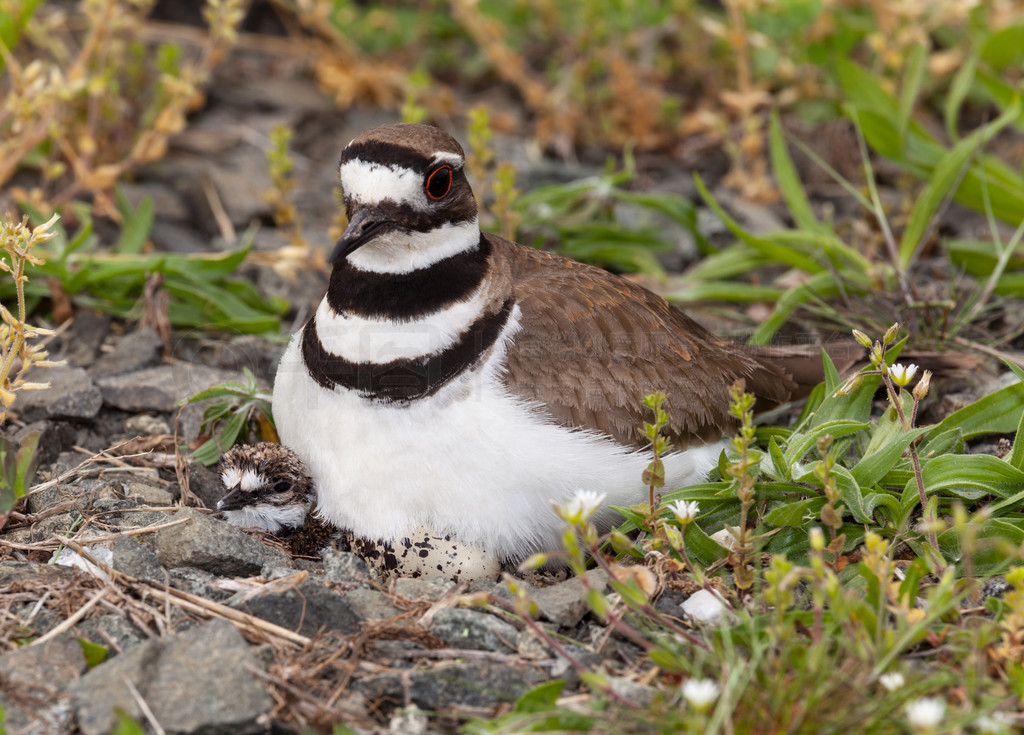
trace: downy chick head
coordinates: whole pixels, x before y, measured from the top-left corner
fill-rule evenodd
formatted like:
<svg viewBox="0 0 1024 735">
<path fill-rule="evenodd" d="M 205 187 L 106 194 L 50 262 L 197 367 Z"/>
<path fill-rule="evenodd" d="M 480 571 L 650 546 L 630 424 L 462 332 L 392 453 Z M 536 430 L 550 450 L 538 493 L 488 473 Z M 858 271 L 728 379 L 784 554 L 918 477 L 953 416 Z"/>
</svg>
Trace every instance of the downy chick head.
<svg viewBox="0 0 1024 735">
<path fill-rule="evenodd" d="M 313 505 L 314 495 L 312 481 L 303 463 L 295 453 L 282 445 L 266 443 L 234 447 L 223 456 L 219 465 L 219 473 L 226 493 L 216 506 L 228 522 L 236 526 L 261 528 L 275 534 L 296 529 L 304 524 Z"/>
</svg>

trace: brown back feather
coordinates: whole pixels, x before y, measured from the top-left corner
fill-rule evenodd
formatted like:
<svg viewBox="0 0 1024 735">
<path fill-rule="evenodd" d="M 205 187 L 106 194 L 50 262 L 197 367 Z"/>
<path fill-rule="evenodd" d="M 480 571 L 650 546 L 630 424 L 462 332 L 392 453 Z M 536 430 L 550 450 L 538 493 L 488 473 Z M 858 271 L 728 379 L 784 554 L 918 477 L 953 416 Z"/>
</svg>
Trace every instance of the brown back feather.
<svg viewBox="0 0 1024 735">
<path fill-rule="evenodd" d="M 671 420 L 667 433 L 678 448 L 719 439 L 736 426 L 729 413 L 730 387 L 737 378 L 744 378 L 748 391 L 774 404 L 787 401 L 794 384 L 781 369 L 757 359 L 725 340 L 719 339 L 652 292 L 600 269 L 486 235 L 492 242 L 496 273 L 510 273 L 512 293 L 521 310 L 520 329 L 508 351 L 506 384 L 513 394 L 542 403 L 558 423 L 605 432 L 624 445 L 640 447 L 646 443 L 641 426 L 653 416 L 642 404 L 643 395 L 665 391 Z"/>
</svg>

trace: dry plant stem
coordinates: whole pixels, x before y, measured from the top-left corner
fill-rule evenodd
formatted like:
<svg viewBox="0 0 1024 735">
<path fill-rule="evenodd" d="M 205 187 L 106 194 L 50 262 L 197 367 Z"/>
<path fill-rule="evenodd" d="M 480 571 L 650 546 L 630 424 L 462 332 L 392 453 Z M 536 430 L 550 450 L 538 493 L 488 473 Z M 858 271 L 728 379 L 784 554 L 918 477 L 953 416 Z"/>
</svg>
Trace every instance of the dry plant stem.
<svg viewBox="0 0 1024 735">
<path fill-rule="evenodd" d="M 691 644 L 707 651 L 710 650 L 707 644 L 688 631 L 674 623 L 648 604 L 644 604 L 637 609 L 661 626 L 680 636 Z M 644 639 L 638 633 L 619 619 L 610 614 L 606 616 L 615 628 L 628 636 L 645 650 L 650 650 L 656 646 Z M 594 547 L 587 550 L 611 579 L 615 579 L 613 573 L 604 556 Z M 588 589 L 592 589 L 584 576 L 580 578 Z"/>
<path fill-rule="evenodd" d="M 522 615 L 521 620 L 542 640 L 561 656 L 566 659 L 573 668 L 582 673 L 589 673 L 587 667 L 577 659 L 556 639 L 545 630 L 529 615 Z M 602 685 L 594 685 L 606 696 L 631 709 L 640 709 L 639 705 L 621 696 L 609 687 Z M 514 607 L 504 600 L 492 594 L 489 598 L 490 603 L 511 613 L 515 613 Z"/>
<path fill-rule="evenodd" d="M 118 571 L 109 565 L 94 558 L 84 546 L 70 539 L 62 539 L 55 536 L 57 540 L 63 542 L 88 561 L 107 573 L 112 580 L 119 580 L 137 592 L 145 594 L 161 593 L 167 604 L 176 606 L 186 611 L 206 617 L 219 617 L 228 620 L 244 633 L 268 635 L 294 645 L 303 646 L 308 645 L 311 639 L 247 613 L 229 607 L 176 589 L 166 584 L 141 580 Z"/>
<path fill-rule="evenodd" d="M 919 458 L 915 440 L 908 449 L 913 469 L 923 516 L 927 525 L 926 533 L 930 549 L 934 555 L 933 560 L 937 566 L 937 573 L 941 574 L 945 567 L 939 548 L 936 532 L 932 525 L 934 518 L 929 519 L 927 514 L 928 502 L 923 479 L 923 473 Z M 908 420 L 903 409 L 900 393 L 896 389 L 888 372 L 884 371 L 882 376 L 890 401 L 895 408 L 905 429 L 909 431 L 913 427 L 913 423 Z M 914 407 L 914 414 L 916 418 L 917 403 L 915 398 Z"/>
</svg>

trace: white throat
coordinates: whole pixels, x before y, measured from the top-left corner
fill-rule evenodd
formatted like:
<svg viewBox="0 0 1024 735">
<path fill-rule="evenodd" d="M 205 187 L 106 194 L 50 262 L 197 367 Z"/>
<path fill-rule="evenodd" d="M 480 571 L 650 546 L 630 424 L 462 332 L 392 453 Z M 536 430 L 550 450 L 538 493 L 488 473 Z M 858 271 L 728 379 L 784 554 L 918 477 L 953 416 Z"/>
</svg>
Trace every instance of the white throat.
<svg viewBox="0 0 1024 735">
<path fill-rule="evenodd" d="M 408 232 L 392 231 L 376 237 L 346 257 L 348 262 L 358 270 L 398 275 L 420 270 L 459 253 L 471 251 L 478 247 L 481 235 L 477 217 L 471 220 L 454 224 L 447 223 L 426 232 L 412 231 Z"/>
</svg>

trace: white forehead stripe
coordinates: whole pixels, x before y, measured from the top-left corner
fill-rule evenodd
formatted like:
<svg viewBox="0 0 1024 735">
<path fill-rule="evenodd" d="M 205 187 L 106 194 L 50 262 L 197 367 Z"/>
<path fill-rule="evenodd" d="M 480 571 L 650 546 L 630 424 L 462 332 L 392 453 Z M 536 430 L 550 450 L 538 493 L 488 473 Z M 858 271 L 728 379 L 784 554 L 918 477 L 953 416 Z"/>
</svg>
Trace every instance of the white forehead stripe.
<svg viewBox="0 0 1024 735">
<path fill-rule="evenodd" d="M 247 492 L 252 492 L 263 486 L 264 482 L 263 478 L 258 474 L 251 470 L 245 470 L 241 475 L 240 481 L 241 489 Z"/>
<path fill-rule="evenodd" d="M 460 169 L 464 165 L 464 161 L 463 157 L 454 153 L 441 151 L 433 154 L 431 160 L 433 164 L 447 163 L 451 165 L 456 169 Z"/>
<path fill-rule="evenodd" d="M 388 200 L 401 204 L 406 204 L 420 210 L 425 210 L 429 204 L 424 189 L 423 176 L 419 173 L 403 167 L 366 162 L 359 159 L 353 159 L 340 166 L 340 181 L 346 200 L 357 202 L 366 205 L 372 205 Z"/>
<path fill-rule="evenodd" d="M 229 467 L 222 472 L 221 477 L 222 483 L 226 489 L 234 488 L 241 481 L 241 473 L 236 467 Z"/>
</svg>

